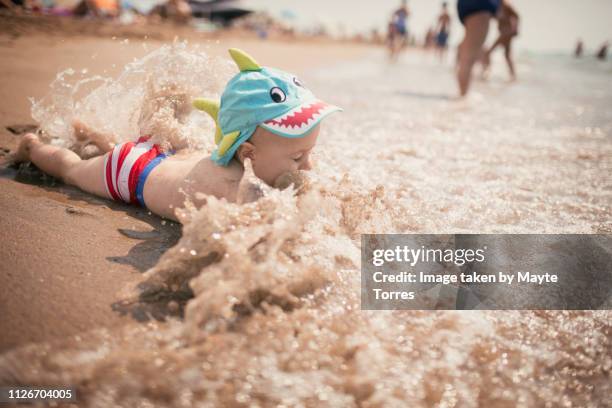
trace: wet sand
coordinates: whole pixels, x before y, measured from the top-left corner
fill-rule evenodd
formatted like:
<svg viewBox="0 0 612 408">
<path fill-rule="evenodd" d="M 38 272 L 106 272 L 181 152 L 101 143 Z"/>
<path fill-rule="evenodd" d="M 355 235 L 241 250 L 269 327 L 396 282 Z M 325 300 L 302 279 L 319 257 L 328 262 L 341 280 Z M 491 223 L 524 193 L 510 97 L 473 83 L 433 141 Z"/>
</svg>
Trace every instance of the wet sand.
<svg viewBox="0 0 612 408">
<path fill-rule="evenodd" d="M 38 173 L 18 175 L 15 169 L 2 169 L 0 180 L 0 302 L 0 352 L 28 343 L 63 338 L 92 328 L 111 327 L 141 320 L 143 315 L 125 317 L 111 306 L 121 299 L 121 290 L 139 279 L 142 273 L 155 264 L 161 254 L 173 245 L 180 236 L 180 226 L 148 214 L 146 210 L 127 206 L 96 198 L 65 185 L 42 180 Z M 53 25 L 53 20 L 44 20 L 40 26 L 34 26 L 28 18 L 14 21 L 0 16 L 0 120 L 0 154 L 16 148 L 19 138 L 9 127 L 19 134 L 26 125 L 33 125 L 28 97 L 39 99 L 49 91 L 49 85 L 59 71 L 69 68 L 78 70 L 86 69 L 92 74 L 117 75 L 127 63 L 148 53 L 176 34 L 171 27 L 156 28 L 156 34 L 143 39 L 143 29 L 118 31 L 121 36 L 113 40 L 112 26 L 79 35 L 84 26 L 81 22 L 62 21 L 61 25 Z M 212 55 L 224 55 L 227 48 L 238 45 L 250 51 L 267 64 L 281 66 L 297 73 L 335 61 L 351 59 L 368 51 L 367 46 L 310 41 L 301 43 L 299 55 L 292 51 L 296 45 L 280 40 L 266 42 L 245 38 L 245 32 L 210 37 L 178 30 L 190 40 L 208 45 Z"/>
</svg>

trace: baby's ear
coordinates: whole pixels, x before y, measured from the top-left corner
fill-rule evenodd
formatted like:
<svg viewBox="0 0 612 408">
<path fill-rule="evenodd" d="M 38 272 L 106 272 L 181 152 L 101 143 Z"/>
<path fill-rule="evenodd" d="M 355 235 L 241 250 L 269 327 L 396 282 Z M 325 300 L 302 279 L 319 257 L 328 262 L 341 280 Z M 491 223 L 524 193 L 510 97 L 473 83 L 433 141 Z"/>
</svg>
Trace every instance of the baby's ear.
<svg viewBox="0 0 612 408">
<path fill-rule="evenodd" d="M 255 156 L 255 147 L 251 142 L 247 141 L 243 143 L 242 143 L 238 149 L 236 153 L 236 155 L 241 163 L 244 163 L 244 160 L 248 158 L 249 159 L 253 160 Z"/>
</svg>

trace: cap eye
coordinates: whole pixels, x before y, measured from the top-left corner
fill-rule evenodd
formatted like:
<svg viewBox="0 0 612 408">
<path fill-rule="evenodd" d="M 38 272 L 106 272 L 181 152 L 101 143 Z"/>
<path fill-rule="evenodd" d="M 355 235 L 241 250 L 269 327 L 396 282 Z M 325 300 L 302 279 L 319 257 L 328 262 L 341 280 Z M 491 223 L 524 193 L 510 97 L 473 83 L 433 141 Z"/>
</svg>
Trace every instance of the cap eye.
<svg viewBox="0 0 612 408">
<path fill-rule="evenodd" d="M 281 88 L 277 87 L 273 87 L 270 91 L 270 96 L 273 101 L 277 103 L 281 103 L 285 101 L 286 99 L 286 95 L 284 91 Z"/>
<path fill-rule="evenodd" d="M 296 77 L 293 77 L 293 81 L 295 85 L 300 87 L 304 87 L 304 86 L 300 80 Z"/>
</svg>

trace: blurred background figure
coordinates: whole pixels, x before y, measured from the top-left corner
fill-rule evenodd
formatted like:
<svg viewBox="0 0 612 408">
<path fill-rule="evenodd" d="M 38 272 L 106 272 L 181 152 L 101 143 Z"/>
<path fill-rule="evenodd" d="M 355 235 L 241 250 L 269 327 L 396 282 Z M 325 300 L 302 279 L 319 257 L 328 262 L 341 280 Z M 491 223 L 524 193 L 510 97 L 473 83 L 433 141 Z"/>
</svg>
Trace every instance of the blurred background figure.
<svg viewBox="0 0 612 408">
<path fill-rule="evenodd" d="M 118 16 L 120 12 L 119 4 L 117 0 L 81 0 L 73 9 L 72 11 L 75 16 L 90 16 L 108 18 L 113 18 Z"/>
<path fill-rule="evenodd" d="M 12 11 L 18 12 L 18 7 L 22 5 L 22 2 L 17 0 L 0 0 L 0 8 L 6 8 Z"/>
<path fill-rule="evenodd" d="M 609 46 L 609 42 L 607 41 L 604 43 L 603 43 L 596 55 L 597 58 L 603 61 L 607 59 L 607 54 Z"/>
<path fill-rule="evenodd" d="M 498 24 L 499 36 L 492 46 L 483 54 L 483 63 L 485 74 L 486 76 L 490 66 L 490 58 L 491 54 L 500 44 L 504 49 L 505 60 L 506 60 L 512 81 L 516 79 L 516 74 L 512 54 L 512 41 L 518 34 L 519 16 L 513 6 L 509 4 L 508 0 L 502 0 L 500 8 L 497 16 Z"/>
<path fill-rule="evenodd" d="M 0 0 L 0 9 L 5 8 L 17 14 L 32 12 L 40 12 L 41 10 L 53 7 L 53 0 Z"/>
<path fill-rule="evenodd" d="M 583 53 L 583 49 L 584 47 L 583 42 L 581 38 L 580 37 L 577 41 L 574 53 L 574 55 L 577 59 L 578 58 L 582 57 Z"/>
<path fill-rule="evenodd" d="M 437 32 L 436 39 L 436 48 L 439 54 L 440 61 L 444 61 L 447 49 L 447 45 L 450 32 L 450 16 L 448 12 L 448 7 L 447 2 L 442 2 L 442 9 L 441 13 L 438 18 Z"/>
<path fill-rule="evenodd" d="M 165 20 L 169 20 L 175 23 L 181 24 L 187 22 L 191 19 L 192 15 L 192 11 L 191 7 L 186 0 L 168 0 L 168 1 L 157 6 L 152 10 L 150 14 L 158 16 Z"/>
<path fill-rule="evenodd" d="M 481 57 L 482 49 L 488 33 L 491 18 L 497 14 L 499 7 L 499 0 L 458 0 L 457 6 L 459 18 L 465 29 L 465 34 L 458 50 L 458 58 L 457 77 L 461 96 L 465 96 L 469 89 L 473 67 L 477 60 Z"/>
<path fill-rule="evenodd" d="M 390 53 L 390 57 L 393 61 L 397 59 L 402 49 L 407 45 L 408 35 L 408 28 L 407 21 L 410 14 L 406 0 L 402 0 L 400 7 L 393 12 L 388 28 L 388 44 Z"/>
<path fill-rule="evenodd" d="M 178 23 L 183 23 L 188 22 L 191 18 L 191 8 L 189 4 L 186 0 L 170 0 L 166 3 L 166 7 L 167 13 L 169 18 Z"/>
<path fill-rule="evenodd" d="M 25 10 L 29 9 L 29 5 L 27 1 L 25 0 L 0 0 L 0 9 L 2 8 L 6 8 L 16 13 L 20 13 L 24 10 Z"/>
</svg>

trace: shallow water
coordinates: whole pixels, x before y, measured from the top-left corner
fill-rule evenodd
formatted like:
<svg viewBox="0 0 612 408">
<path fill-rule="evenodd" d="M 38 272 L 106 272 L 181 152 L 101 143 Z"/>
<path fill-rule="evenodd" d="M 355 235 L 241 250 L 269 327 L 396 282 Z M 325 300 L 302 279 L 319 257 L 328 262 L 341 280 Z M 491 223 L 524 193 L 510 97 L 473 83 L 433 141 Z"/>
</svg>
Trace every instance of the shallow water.
<svg viewBox="0 0 612 408">
<path fill-rule="evenodd" d="M 184 236 L 145 276 L 139 290 L 126 293 L 136 298 L 142 289 L 150 294 L 193 295 L 184 312 L 184 319 L 130 326 L 114 331 L 103 329 L 50 344 L 28 346 L 0 355 L 0 383 L 75 384 L 87 406 L 287 406 L 509 406 L 610 406 L 612 355 L 611 312 L 502 312 L 360 311 L 359 233 L 553 232 L 580 233 L 611 232 L 612 97 L 610 65 L 524 55 L 519 62 L 520 83 L 504 84 L 501 66 L 488 83 L 477 82 L 471 100 L 452 101 L 455 88 L 450 68 L 420 54 L 409 55 L 391 67 L 378 52 L 365 59 L 310 73 L 303 79 L 320 97 L 343 107 L 346 111 L 327 120 L 317 150 L 317 167 L 301 194 L 265 189 L 266 195 L 255 203 L 234 206 L 211 198 L 203 209 L 188 209 L 183 216 Z M 98 95 L 114 95 L 123 109 L 91 112 L 90 122 L 120 115 L 113 131 L 126 138 L 137 130 L 146 90 L 133 94 L 121 80 L 105 82 Z M 211 147 L 196 129 L 202 119 L 192 114 L 178 120 L 167 117 L 180 136 L 169 141 L 193 148 Z M 157 51 L 155 65 L 172 64 L 178 56 L 188 77 L 207 55 L 180 48 Z M 169 86 L 186 94 L 219 93 L 226 77 L 202 77 L 195 90 L 182 80 Z M 35 104 L 34 115 L 51 135 L 54 114 Z M 140 69 L 139 84 L 151 68 L 144 59 L 136 64 Z M 181 306 L 171 300 L 167 308 L 174 311 Z M 88 106 L 76 96 L 73 106 Z"/>
</svg>

